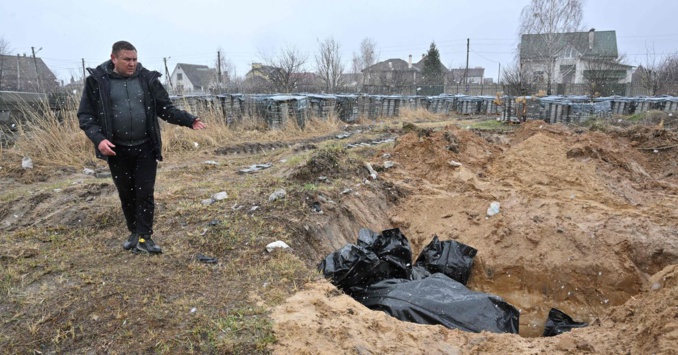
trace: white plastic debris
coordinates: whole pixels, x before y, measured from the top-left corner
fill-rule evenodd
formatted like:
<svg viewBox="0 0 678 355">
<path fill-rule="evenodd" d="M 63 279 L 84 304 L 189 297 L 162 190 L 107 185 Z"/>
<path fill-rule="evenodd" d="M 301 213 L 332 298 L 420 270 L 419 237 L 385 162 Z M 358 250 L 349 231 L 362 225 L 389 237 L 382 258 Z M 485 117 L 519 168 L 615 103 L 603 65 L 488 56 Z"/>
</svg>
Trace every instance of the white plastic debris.
<svg viewBox="0 0 678 355">
<path fill-rule="evenodd" d="M 377 176 L 377 172 L 372 168 L 371 164 L 366 162 L 365 165 L 368 170 L 370 174 L 370 176 L 372 180 L 376 180 Z"/>
<path fill-rule="evenodd" d="M 448 163 L 450 166 L 455 167 L 461 167 L 462 165 L 462 163 L 452 160 L 451 159 Z"/>
<path fill-rule="evenodd" d="M 199 147 L 199 144 L 197 142 L 193 142 L 194 147 L 197 148 Z"/>
<path fill-rule="evenodd" d="M 384 169 L 389 169 L 395 166 L 395 163 L 392 161 L 385 161 L 384 164 Z"/>
<path fill-rule="evenodd" d="M 221 164 L 217 162 L 212 160 L 208 160 L 204 162 L 205 164 L 210 165 L 217 165 Z"/>
<path fill-rule="evenodd" d="M 200 202 L 204 205 L 210 205 L 215 202 L 214 201 L 214 200 L 210 198 L 211 199 L 204 199 Z"/>
<path fill-rule="evenodd" d="M 82 172 L 87 175 L 94 175 L 95 173 L 95 171 L 91 169 L 87 168 L 84 168 Z"/>
<path fill-rule="evenodd" d="M 283 189 L 276 189 L 269 197 L 269 202 L 273 202 L 279 199 L 281 199 L 285 198 L 286 194 L 286 191 Z"/>
<path fill-rule="evenodd" d="M 194 306 L 189 312 L 189 314 L 192 314 L 196 312 L 197 310 L 196 306 L 195 308 Z"/>
<path fill-rule="evenodd" d="M 29 157 L 23 157 L 22 162 L 22 168 L 27 169 L 32 169 L 33 167 L 33 163 L 31 158 Z"/>
<path fill-rule="evenodd" d="M 496 201 L 495 201 L 491 203 L 489 208 L 487 210 L 487 216 L 491 216 L 490 217 L 499 213 L 500 211 L 500 203 Z"/>
<path fill-rule="evenodd" d="M 212 200 L 217 201 L 223 200 L 228 198 L 228 194 L 225 192 L 224 191 L 214 194 L 211 196 Z"/>
<path fill-rule="evenodd" d="M 273 250 L 278 249 L 288 249 L 289 247 L 285 242 L 281 241 L 277 241 L 271 243 L 266 246 L 266 249 L 270 254 Z"/>
</svg>

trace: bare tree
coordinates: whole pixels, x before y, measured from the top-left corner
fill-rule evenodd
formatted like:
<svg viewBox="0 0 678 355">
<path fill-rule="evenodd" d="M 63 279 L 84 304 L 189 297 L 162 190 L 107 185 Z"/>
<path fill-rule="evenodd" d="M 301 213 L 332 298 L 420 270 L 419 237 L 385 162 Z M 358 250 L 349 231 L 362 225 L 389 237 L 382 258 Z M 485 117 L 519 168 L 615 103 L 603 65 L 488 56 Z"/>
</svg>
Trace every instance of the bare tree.
<svg viewBox="0 0 678 355">
<path fill-rule="evenodd" d="M 586 62 L 586 68 L 584 71 L 584 82 L 586 83 L 588 92 L 591 97 L 606 96 L 617 94 L 623 94 L 625 90 L 623 86 L 619 86 L 620 81 L 626 77 L 627 69 L 628 65 L 624 64 L 625 58 L 621 56 L 615 59 L 603 57 L 592 58 Z"/>
<path fill-rule="evenodd" d="M 298 80 L 304 77 L 300 75 L 303 71 L 303 68 L 308 58 L 308 54 L 303 54 L 298 48 L 292 45 L 287 45 L 274 55 L 270 56 L 263 55 L 263 60 L 264 64 L 272 69 L 267 73 L 268 79 L 272 86 L 273 90 L 280 92 L 289 93 L 294 91 Z"/>
<path fill-rule="evenodd" d="M 552 84 L 554 81 L 555 65 L 557 56 L 570 44 L 563 40 L 565 37 L 561 35 L 563 33 L 580 31 L 583 14 L 583 6 L 584 0 L 531 0 L 530 4 L 523 8 L 520 19 L 520 34 L 524 36 L 529 34 L 536 35 L 539 52 L 539 60 L 547 63 L 545 70 L 547 87 L 547 91 L 550 95 Z"/>
<path fill-rule="evenodd" d="M 353 53 L 352 65 L 352 69 L 353 73 L 360 73 L 362 78 L 362 85 L 364 85 L 369 79 L 361 72 L 365 69 L 375 64 L 378 60 L 378 55 L 376 47 L 377 45 L 373 39 L 366 37 L 361 41 L 360 48 L 360 53 Z"/>
<path fill-rule="evenodd" d="M 9 43 L 3 36 L 0 36 L 0 90 L 2 90 L 3 86 L 3 76 L 5 69 L 5 64 L 6 66 L 5 59 L 8 58 L 4 56 L 8 56 L 10 52 Z"/>
<path fill-rule="evenodd" d="M 678 54 L 673 54 L 666 56 L 658 56 L 652 47 L 647 47 L 646 57 L 646 61 L 637 68 L 640 85 L 647 90 L 653 96 L 663 93 L 667 87 L 669 83 L 678 80 Z"/>
<path fill-rule="evenodd" d="M 531 94 L 536 90 L 536 86 L 534 82 L 532 73 L 527 69 L 518 63 L 505 67 L 502 71 L 502 77 L 501 84 L 506 94 L 512 96 L 522 96 Z"/>
<path fill-rule="evenodd" d="M 331 37 L 329 37 L 324 41 L 319 43 L 319 52 L 315 57 L 317 74 L 323 82 L 326 93 L 334 93 L 339 86 L 343 85 L 342 76 L 344 69 L 340 52 L 340 44 Z"/>
</svg>

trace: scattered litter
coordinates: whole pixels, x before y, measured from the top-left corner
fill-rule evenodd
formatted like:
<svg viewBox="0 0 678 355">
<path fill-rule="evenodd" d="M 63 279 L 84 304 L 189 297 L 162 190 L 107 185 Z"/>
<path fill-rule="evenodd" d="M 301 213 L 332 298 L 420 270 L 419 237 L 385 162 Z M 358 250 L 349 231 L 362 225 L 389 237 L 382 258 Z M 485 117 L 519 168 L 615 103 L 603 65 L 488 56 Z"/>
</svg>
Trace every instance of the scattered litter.
<svg viewBox="0 0 678 355">
<path fill-rule="evenodd" d="M 282 159 L 278 162 L 282 163 L 286 163 L 287 161 L 287 159 Z"/>
<path fill-rule="evenodd" d="M 279 249 L 288 249 L 289 247 L 285 242 L 281 241 L 277 241 L 271 243 L 266 246 L 266 250 L 270 253 L 274 251 L 272 250 Z"/>
<path fill-rule="evenodd" d="M 447 163 L 451 166 L 456 167 L 461 167 L 462 165 L 462 163 L 452 160 L 451 160 Z"/>
<path fill-rule="evenodd" d="M 77 180 L 72 183 L 74 185 L 78 184 L 82 184 L 83 182 L 83 180 Z"/>
<path fill-rule="evenodd" d="M 377 172 L 373 169 L 370 163 L 365 162 L 365 165 L 369 172 L 372 179 L 372 180 L 376 180 L 377 176 Z"/>
<path fill-rule="evenodd" d="M 545 337 L 551 336 L 555 336 L 569 331 L 574 328 L 580 328 L 588 326 L 588 323 L 584 322 L 576 322 L 569 316 L 563 312 L 555 308 L 551 308 L 551 309 L 547 318 L 546 324 L 543 335 Z"/>
<path fill-rule="evenodd" d="M 223 200 L 228 198 L 228 194 L 225 192 L 223 191 L 212 195 L 211 198 L 212 200 L 217 201 Z"/>
<path fill-rule="evenodd" d="M 286 191 L 283 189 L 276 189 L 269 197 L 269 202 L 273 202 L 279 199 L 281 199 L 285 198 L 286 194 Z"/>
<path fill-rule="evenodd" d="M 395 166 L 395 163 L 392 161 L 385 161 L 384 164 L 384 169 L 389 169 Z"/>
<path fill-rule="evenodd" d="M 325 176 L 321 176 L 316 179 L 320 181 L 327 182 L 328 180 L 329 179 Z"/>
<path fill-rule="evenodd" d="M 195 308 L 194 306 L 189 312 L 189 314 L 192 314 L 196 312 L 197 310 L 196 306 Z"/>
<path fill-rule="evenodd" d="M 234 211 L 236 211 L 244 207 L 245 206 L 240 205 L 236 203 L 237 204 L 235 204 L 230 208 Z"/>
<path fill-rule="evenodd" d="M 321 204 L 318 202 L 314 202 L 311 206 L 312 211 L 317 213 L 321 213 L 323 212 L 321 208 Z"/>
<path fill-rule="evenodd" d="M 343 194 L 341 195 L 347 194 L 353 191 L 351 188 L 347 188 L 343 190 L 340 194 Z"/>
<path fill-rule="evenodd" d="M 259 209 L 261 207 L 256 205 L 252 207 L 252 209 L 251 207 L 249 211 L 252 212 L 253 212 Z"/>
<path fill-rule="evenodd" d="M 90 202 L 95 200 L 95 197 L 93 196 L 88 196 L 85 200 L 86 202 Z"/>
<path fill-rule="evenodd" d="M 218 261 L 218 259 L 213 257 L 206 256 L 202 254 L 198 254 L 196 257 L 197 260 L 201 262 L 210 264 L 217 263 Z"/>
<path fill-rule="evenodd" d="M 212 160 L 208 160 L 204 162 L 205 164 L 210 165 L 220 165 L 220 163 Z"/>
<path fill-rule="evenodd" d="M 215 226 L 219 224 L 220 222 L 221 221 L 214 219 L 216 220 L 212 220 L 209 222 L 209 226 Z"/>
<path fill-rule="evenodd" d="M 196 142 L 193 142 L 194 148 L 198 148 L 199 146 L 200 145 Z"/>
<path fill-rule="evenodd" d="M 33 163 L 31 158 L 29 157 L 23 157 L 22 162 L 22 168 L 27 169 L 32 169 L 33 167 Z"/>
<path fill-rule="evenodd" d="M 273 165 L 270 163 L 266 163 L 262 164 L 255 164 L 243 169 L 239 170 L 238 173 L 241 174 L 251 173 L 270 168 Z"/>
<path fill-rule="evenodd" d="M 94 175 L 95 173 L 95 171 L 91 169 L 87 168 L 84 168 L 82 172 L 87 175 Z"/>
<path fill-rule="evenodd" d="M 391 154 L 387 153 L 386 153 L 382 155 L 382 158 L 385 159 L 389 159 L 391 158 Z"/>
<path fill-rule="evenodd" d="M 490 217 L 499 213 L 500 211 L 500 203 L 496 201 L 495 201 L 491 203 L 487 210 L 487 216 L 491 216 Z"/>
<path fill-rule="evenodd" d="M 206 205 L 210 205 L 214 203 L 215 202 L 214 200 L 210 198 L 211 199 L 203 199 L 201 202 L 201 204 Z"/>
<path fill-rule="evenodd" d="M 351 136 L 351 133 L 344 133 L 342 134 L 341 134 L 334 136 L 338 139 L 345 139 Z"/>
</svg>

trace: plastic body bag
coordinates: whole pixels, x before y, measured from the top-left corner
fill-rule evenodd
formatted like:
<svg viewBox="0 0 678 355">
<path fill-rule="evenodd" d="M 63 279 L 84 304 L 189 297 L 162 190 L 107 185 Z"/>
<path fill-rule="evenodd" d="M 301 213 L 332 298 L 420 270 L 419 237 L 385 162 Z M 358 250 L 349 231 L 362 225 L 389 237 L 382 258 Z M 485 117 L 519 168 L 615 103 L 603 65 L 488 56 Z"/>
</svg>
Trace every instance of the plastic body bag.
<svg viewBox="0 0 678 355">
<path fill-rule="evenodd" d="M 580 328 L 588 326 L 588 323 L 582 322 L 576 322 L 569 316 L 563 312 L 555 308 L 551 308 L 547 320 L 543 336 L 555 336 L 569 331 L 574 328 Z"/>
<path fill-rule="evenodd" d="M 498 296 L 471 291 L 462 284 L 438 272 L 422 280 L 411 281 L 407 280 L 385 280 L 372 285 L 361 291 L 355 292 L 352 296 L 358 301 L 371 309 L 383 311 L 401 320 L 422 324 L 439 324 L 449 328 L 458 329 L 471 332 L 518 333 L 519 327 L 519 311 Z"/>
</svg>

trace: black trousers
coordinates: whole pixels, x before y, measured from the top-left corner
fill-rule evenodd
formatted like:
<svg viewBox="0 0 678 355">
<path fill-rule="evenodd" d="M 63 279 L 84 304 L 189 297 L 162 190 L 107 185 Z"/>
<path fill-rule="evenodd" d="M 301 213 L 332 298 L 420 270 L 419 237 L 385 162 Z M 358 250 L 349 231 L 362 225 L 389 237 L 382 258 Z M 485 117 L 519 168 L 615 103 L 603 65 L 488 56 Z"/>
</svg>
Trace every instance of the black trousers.
<svg viewBox="0 0 678 355">
<path fill-rule="evenodd" d="M 152 146 L 149 142 L 135 147 L 128 147 L 117 145 L 114 149 L 116 156 L 109 156 L 108 161 L 113 180 L 117 188 L 123 211 L 129 231 L 141 235 L 149 235 L 153 233 L 154 203 L 154 188 L 158 163 L 152 150 Z"/>
</svg>

